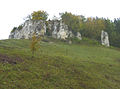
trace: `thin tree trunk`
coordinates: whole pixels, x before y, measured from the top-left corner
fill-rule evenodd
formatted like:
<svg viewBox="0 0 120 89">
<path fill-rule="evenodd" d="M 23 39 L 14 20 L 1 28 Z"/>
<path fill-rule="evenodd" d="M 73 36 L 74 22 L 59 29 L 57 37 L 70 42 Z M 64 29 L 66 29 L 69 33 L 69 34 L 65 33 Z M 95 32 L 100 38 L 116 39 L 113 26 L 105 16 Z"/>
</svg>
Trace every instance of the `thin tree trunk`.
<svg viewBox="0 0 120 89">
<path fill-rule="evenodd" d="M 32 51 L 32 58 L 34 58 L 34 51 Z"/>
</svg>

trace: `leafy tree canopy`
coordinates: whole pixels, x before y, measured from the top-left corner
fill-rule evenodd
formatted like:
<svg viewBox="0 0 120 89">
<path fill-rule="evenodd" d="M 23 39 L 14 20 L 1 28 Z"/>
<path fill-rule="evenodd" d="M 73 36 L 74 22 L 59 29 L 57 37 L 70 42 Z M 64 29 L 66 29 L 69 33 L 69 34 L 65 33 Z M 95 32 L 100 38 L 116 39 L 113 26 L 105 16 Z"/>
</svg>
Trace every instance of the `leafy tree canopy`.
<svg viewBox="0 0 120 89">
<path fill-rule="evenodd" d="M 38 10 L 40 11 L 35 11 L 31 14 L 32 20 L 42 20 L 46 21 L 48 17 L 48 13 L 46 11 Z"/>
</svg>

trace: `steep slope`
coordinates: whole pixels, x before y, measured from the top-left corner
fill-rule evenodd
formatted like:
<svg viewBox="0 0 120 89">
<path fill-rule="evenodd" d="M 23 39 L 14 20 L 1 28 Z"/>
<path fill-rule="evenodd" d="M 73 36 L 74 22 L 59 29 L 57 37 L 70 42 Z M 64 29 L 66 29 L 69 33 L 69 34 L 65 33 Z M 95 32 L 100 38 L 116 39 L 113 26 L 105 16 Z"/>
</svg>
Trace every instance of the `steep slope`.
<svg viewBox="0 0 120 89">
<path fill-rule="evenodd" d="M 109 48 L 99 46 L 75 44 L 69 45 L 65 43 L 59 41 L 53 42 L 50 41 L 46 42 L 42 42 L 41 41 L 39 50 L 36 53 L 34 58 L 31 58 L 32 56 L 29 48 L 30 40 L 15 40 L 11 39 L 13 40 L 4 40 L 0 41 L 0 89 L 120 89 L 120 53 L 119 49 Z"/>
</svg>

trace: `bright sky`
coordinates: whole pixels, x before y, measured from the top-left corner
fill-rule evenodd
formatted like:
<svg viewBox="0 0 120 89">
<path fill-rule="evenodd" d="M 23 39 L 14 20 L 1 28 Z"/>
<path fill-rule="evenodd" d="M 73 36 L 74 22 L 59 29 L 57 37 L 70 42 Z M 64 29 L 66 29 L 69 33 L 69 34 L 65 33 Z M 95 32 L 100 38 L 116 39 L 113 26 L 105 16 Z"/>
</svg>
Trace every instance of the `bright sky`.
<svg viewBox="0 0 120 89">
<path fill-rule="evenodd" d="M 120 16 L 120 0 L 1 0 L 0 3 L 0 39 L 7 39 L 13 27 L 17 26 L 24 22 L 23 18 L 24 18 L 28 15 L 34 11 L 43 10 L 47 11 L 49 15 L 49 18 L 52 18 L 54 15 L 59 16 L 59 13 L 62 12 L 69 11 L 67 12 L 72 12 L 73 14 L 84 15 L 86 17 L 91 17 L 89 16 L 96 17 L 96 16 L 101 17 L 110 18 L 112 21 L 115 18 L 119 18 Z"/>
</svg>

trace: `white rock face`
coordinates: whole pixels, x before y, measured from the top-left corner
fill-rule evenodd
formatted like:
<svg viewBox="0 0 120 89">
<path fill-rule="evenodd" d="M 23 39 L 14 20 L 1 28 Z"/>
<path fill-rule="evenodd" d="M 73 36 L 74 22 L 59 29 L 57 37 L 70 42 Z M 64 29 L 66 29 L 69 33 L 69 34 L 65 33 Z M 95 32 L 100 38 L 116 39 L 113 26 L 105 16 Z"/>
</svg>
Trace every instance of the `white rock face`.
<svg viewBox="0 0 120 89">
<path fill-rule="evenodd" d="M 81 36 L 80 32 L 77 32 L 77 36 L 76 37 L 80 40 L 82 40 L 82 36 Z"/>
<path fill-rule="evenodd" d="M 60 21 L 57 20 L 53 22 L 53 28 L 52 37 L 59 39 L 64 39 L 64 40 L 69 37 L 73 37 L 73 35 L 71 31 L 69 31 L 68 26 L 63 23 L 61 19 Z M 50 27 L 50 29 L 51 29 L 51 28 Z"/>
<path fill-rule="evenodd" d="M 59 21 L 55 20 L 55 22 L 54 20 L 52 25 L 54 26 L 50 26 L 52 27 L 48 29 L 54 30 L 52 32 L 52 36 L 53 38 L 57 38 L 57 34 L 59 29 Z"/>
<path fill-rule="evenodd" d="M 60 22 L 60 28 L 57 34 L 57 38 L 60 39 L 64 39 L 64 41 L 67 37 L 68 39 L 68 27 L 66 25 L 62 23 L 62 19 Z"/>
<path fill-rule="evenodd" d="M 102 45 L 109 47 L 110 45 L 109 44 L 109 40 L 108 33 L 102 30 L 101 35 L 101 41 Z"/>
<path fill-rule="evenodd" d="M 34 32 L 37 34 L 35 35 L 44 35 L 46 32 L 46 26 L 44 22 L 42 21 L 33 21 L 29 20 L 25 22 L 22 29 L 17 29 L 13 32 L 10 34 L 9 38 L 12 39 L 27 39 L 31 38 Z"/>
<path fill-rule="evenodd" d="M 62 39 L 66 40 L 68 38 L 75 37 L 73 33 L 68 28 L 68 26 L 63 23 L 62 20 L 58 20 L 54 19 L 55 20 L 49 20 L 47 24 L 45 24 L 45 22 L 41 20 L 39 21 L 35 21 L 29 20 L 25 21 L 25 22 L 22 27 L 22 29 L 20 29 L 16 28 L 13 32 L 12 31 L 9 37 L 11 39 L 30 39 L 32 37 L 33 33 L 36 33 L 37 36 L 42 35 L 47 35 L 49 32 L 49 36 L 50 36 L 57 39 Z M 77 37 L 80 39 L 82 39 L 81 36 L 80 32 L 79 34 L 78 32 Z"/>
</svg>

